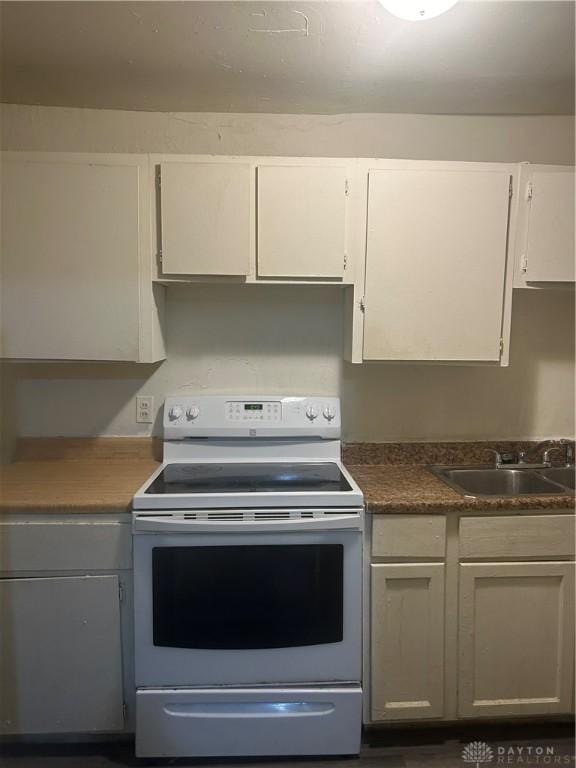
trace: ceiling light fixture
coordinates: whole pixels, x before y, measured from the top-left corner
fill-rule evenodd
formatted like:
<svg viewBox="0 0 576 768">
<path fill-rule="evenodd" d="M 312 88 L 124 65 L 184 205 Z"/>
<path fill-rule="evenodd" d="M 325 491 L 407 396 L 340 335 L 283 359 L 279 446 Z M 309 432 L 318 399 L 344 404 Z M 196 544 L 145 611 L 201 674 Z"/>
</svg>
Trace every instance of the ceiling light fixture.
<svg viewBox="0 0 576 768">
<path fill-rule="evenodd" d="M 380 3 L 392 14 L 402 19 L 414 21 L 425 20 L 435 17 L 447 11 L 455 5 L 458 0 L 380 0 Z"/>
</svg>

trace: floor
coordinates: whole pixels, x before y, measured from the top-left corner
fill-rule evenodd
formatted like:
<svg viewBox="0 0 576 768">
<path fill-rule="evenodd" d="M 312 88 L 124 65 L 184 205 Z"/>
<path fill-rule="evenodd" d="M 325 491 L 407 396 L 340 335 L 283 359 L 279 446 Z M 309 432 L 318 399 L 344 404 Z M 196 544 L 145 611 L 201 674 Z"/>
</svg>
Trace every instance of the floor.
<svg viewBox="0 0 576 768">
<path fill-rule="evenodd" d="M 134 757 L 131 741 L 109 743 L 74 745 L 50 744 L 0 744 L 0 768 L 136 768 L 140 766 L 211 766 L 223 765 L 227 768 L 465 768 L 485 768 L 496 765 L 519 766 L 575 766 L 574 725 L 565 724 L 494 726 L 479 724 L 456 729 L 380 730 L 368 732 L 359 758 L 332 759 L 260 760 L 234 760 L 230 761 L 181 759 L 173 760 L 139 760 Z M 469 754 L 464 756 L 463 751 L 470 742 L 482 742 L 474 759 Z"/>
</svg>

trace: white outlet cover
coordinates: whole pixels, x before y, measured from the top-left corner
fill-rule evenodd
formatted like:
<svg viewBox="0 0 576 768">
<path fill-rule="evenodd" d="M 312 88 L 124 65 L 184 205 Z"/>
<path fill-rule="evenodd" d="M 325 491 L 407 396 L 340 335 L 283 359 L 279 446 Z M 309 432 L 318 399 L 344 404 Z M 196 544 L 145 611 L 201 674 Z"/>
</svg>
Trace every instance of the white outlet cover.
<svg viewBox="0 0 576 768">
<path fill-rule="evenodd" d="M 136 423 L 153 423 L 154 396 L 136 396 Z"/>
</svg>

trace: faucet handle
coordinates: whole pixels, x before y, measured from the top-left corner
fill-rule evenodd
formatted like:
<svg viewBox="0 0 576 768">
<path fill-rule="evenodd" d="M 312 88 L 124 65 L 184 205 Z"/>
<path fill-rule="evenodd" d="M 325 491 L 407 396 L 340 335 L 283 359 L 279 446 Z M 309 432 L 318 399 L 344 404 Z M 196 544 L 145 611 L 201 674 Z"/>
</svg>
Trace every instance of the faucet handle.
<svg viewBox="0 0 576 768">
<path fill-rule="evenodd" d="M 575 444 L 574 440 L 563 438 L 559 440 L 560 446 L 564 447 L 565 461 L 566 466 L 573 466 L 575 462 Z"/>
</svg>

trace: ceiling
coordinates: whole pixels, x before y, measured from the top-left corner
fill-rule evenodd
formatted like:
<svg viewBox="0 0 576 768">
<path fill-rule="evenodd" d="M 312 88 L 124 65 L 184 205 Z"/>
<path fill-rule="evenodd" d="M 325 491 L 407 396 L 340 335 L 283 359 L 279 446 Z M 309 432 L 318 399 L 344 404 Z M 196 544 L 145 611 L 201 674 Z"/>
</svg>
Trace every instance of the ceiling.
<svg viewBox="0 0 576 768">
<path fill-rule="evenodd" d="M 376 0 L 349 2 L 251 2 L 243 0 L 235 2 L 1 2 L 2 102 L 132 110 L 330 114 L 352 112 L 458 114 L 566 114 L 574 112 L 574 3 L 570 2 L 461 2 L 443 16 L 420 23 L 402 21 L 391 16 Z"/>
</svg>

